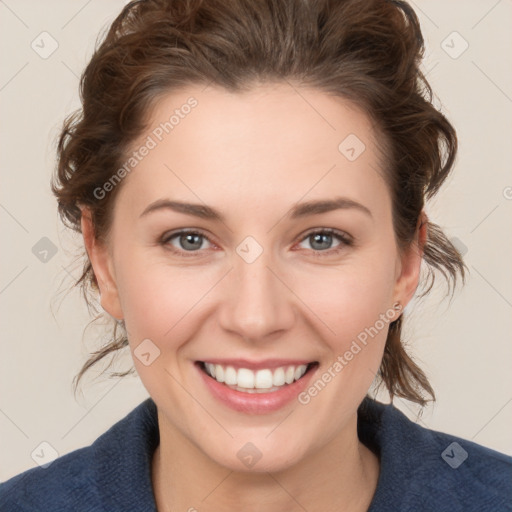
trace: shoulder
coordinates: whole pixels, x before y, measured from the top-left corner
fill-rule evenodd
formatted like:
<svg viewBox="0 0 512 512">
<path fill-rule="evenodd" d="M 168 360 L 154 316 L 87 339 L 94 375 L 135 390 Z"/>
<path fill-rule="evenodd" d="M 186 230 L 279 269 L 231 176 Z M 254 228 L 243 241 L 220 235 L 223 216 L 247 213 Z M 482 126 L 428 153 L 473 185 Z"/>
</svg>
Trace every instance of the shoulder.
<svg viewBox="0 0 512 512">
<path fill-rule="evenodd" d="M 375 421 L 375 426 L 368 434 L 370 441 L 380 454 L 381 472 L 375 498 L 380 507 L 370 508 L 370 512 L 385 510 L 380 504 L 385 502 L 394 504 L 394 510 L 417 511 L 435 510 L 439 512 L 502 511 L 512 511 L 512 457 L 460 437 L 426 428 L 410 420 L 394 406 L 372 402 L 363 413 L 364 418 Z"/>
<path fill-rule="evenodd" d="M 416 426 L 418 430 L 418 437 L 424 440 L 417 450 L 414 459 L 418 467 L 411 489 L 422 498 L 423 503 L 430 505 L 434 499 L 439 505 L 438 510 L 455 511 L 512 511 L 512 457 L 477 444 L 471 441 L 452 435 Z"/>
<path fill-rule="evenodd" d="M 94 505 L 90 490 L 95 484 L 94 470 L 94 450 L 91 446 L 76 450 L 57 459 L 45 468 L 41 467 L 32 468 L 0 484 L 0 511 L 13 512 L 44 510 L 52 511 L 62 507 L 72 507 L 77 510 L 97 510 Z"/>
<path fill-rule="evenodd" d="M 159 441 L 157 424 L 156 407 L 153 400 L 149 399 L 142 403 L 90 445 L 59 457 L 46 467 L 35 467 L 15 476 L 0 485 L 0 511 L 5 512 L 30 512 L 41 511 L 50 512 L 68 510 L 95 512 L 106 511 L 153 510 L 153 499 L 150 472 L 152 454 Z"/>
</svg>

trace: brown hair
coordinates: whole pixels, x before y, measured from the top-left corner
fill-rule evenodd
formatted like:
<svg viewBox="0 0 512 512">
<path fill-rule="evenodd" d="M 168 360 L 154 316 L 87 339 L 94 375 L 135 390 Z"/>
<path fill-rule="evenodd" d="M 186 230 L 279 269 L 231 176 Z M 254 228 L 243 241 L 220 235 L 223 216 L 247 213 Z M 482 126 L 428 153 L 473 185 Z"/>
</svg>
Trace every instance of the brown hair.
<svg viewBox="0 0 512 512">
<path fill-rule="evenodd" d="M 404 1 L 364 0 L 134 0 L 125 6 L 94 53 L 81 78 L 80 89 L 82 108 L 66 119 L 58 142 L 58 163 L 51 189 L 58 199 L 59 214 L 65 224 L 80 233 L 81 204 L 90 208 L 96 237 L 104 240 L 108 234 L 115 198 L 122 184 L 116 187 L 103 199 L 97 199 L 93 191 L 110 179 L 124 160 L 130 145 L 145 129 L 148 113 L 161 96 L 179 88 L 193 84 L 215 84 L 231 91 L 248 90 L 257 83 L 290 80 L 352 101 L 369 115 L 386 142 L 386 175 L 393 201 L 393 223 L 398 244 L 402 248 L 414 243 L 425 200 L 433 196 L 451 171 L 457 150 L 457 140 L 454 128 L 432 104 L 432 91 L 419 67 L 424 49 L 423 39 L 417 17 L 409 5 Z M 402 320 L 402 316 L 390 326 L 379 374 L 391 397 L 399 396 L 425 405 L 424 391 L 435 401 L 435 394 L 425 375 L 405 351 L 401 338 Z M 423 256 L 427 270 L 425 294 L 432 286 L 436 269 L 440 271 L 453 291 L 459 273 L 464 282 L 465 267 L 460 254 L 436 224 L 426 221 L 428 234 Z M 106 356 L 128 345 L 126 333 L 115 324 L 112 340 L 92 355 L 75 378 L 75 390 L 85 371 Z M 92 267 L 85 253 L 83 273 L 75 285 L 80 285 L 87 301 L 99 290 Z M 127 372 L 113 374 L 120 376 L 134 372 L 133 368 Z"/>
</svg>

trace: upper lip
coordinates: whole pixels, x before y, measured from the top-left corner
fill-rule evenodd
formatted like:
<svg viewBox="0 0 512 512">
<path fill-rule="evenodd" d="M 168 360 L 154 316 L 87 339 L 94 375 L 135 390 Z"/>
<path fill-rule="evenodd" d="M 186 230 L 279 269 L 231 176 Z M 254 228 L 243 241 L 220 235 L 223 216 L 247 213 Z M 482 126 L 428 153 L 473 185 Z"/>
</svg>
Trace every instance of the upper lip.
<svg viewBox="0 0 512 512">
<path fill-rule="evenodd" d="M 224 366 L 231 366 L 235 368 L 244 368 L 253 370 L 266 369 L 270 369 L 289 366 L 295 366 L 306 365 L 317 362 L 313 360 L 287 359 L 267 359 L 258 361 L 243 359 L 222 359 L 213 358 L 200 361 L 204 363 L 217 364 Z"/>
</svg>

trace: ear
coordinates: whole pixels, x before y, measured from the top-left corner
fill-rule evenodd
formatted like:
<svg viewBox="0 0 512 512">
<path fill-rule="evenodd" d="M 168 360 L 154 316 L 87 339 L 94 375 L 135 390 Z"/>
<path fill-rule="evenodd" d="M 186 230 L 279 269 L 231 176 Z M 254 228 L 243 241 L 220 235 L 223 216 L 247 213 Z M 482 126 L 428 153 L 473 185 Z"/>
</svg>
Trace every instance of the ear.
<svg viewBox="0 0 512 512">
<path fill-rule="evenodd" d="M 82 213 L 81 218 L 81 229 L 88 256 L 94 271 L 100 292 L 100 301 L 102 308 L 114 318 L 120 320 L 124 317 L 121 307 L 113 268 L 112 257 L 106 244 L 96 239 L 94 229 L 91 213 L 89 208 L 82 206 L 80 208 Z"/>
<path fill-rule="evenodd" d="M 402 252 L 399 263 L 397 266 L 397 279 L 395 285 L 394 296 L 394 303 L 398 302 L 402 305 L 401 312 L 405 308 L 414 295 L 419 283 L 421 264 L 423 257 L 425 245 L 427 241 L 427 231 L 428 219 L 425 212 L 421 212 L 416 229 L 415 237 L 409 248 Z"/>
</svg>

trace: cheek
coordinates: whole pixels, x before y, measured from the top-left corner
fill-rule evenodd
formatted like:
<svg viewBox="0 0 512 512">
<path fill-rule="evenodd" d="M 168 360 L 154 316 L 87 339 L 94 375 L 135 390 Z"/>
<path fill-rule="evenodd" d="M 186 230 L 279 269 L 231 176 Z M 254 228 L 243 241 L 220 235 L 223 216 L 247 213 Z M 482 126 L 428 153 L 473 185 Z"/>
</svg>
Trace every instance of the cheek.
<svg viewBox="0 0 512 512">
<path fill-rule="evenodd" d="M 159 397 L 163 389 L 171 389 L 175 391 L 165 398 L 172 401 L 172 407 L 181 408 L 179 403 L 180 391 L 179 387 L 175 387 L 175 380 L 183 381 L 180 352 L 194 336 L 201 322 L 199 317 L 202 303 L 213 283 L 199 274 L 185 271 L 179 268 L 166 265 L 161 262 L 153 264 L 141 260 L 139 265 L 132 260 L 124 266 L 125 273 L 119 276 L 123 284 L 120 290 L 121 303 L 134 364 L 139 377 L 151 396 Z M 144 362 L 142 354 L 150 352 L 150 359 Z"/>
<path fill-rule="evenodd" d="M 373 326 L 383 313 L 391 314 L 392 301 L 394 288 L 394 260 L 390 257 L 386 262 L 384 259 L 370 258 L 365 265 L 361 261 L 356 264 L 344 266 L 328 271 L 318 272 L 316 280 L 313 276 L 303 276 L 298 282 L 303 283 L 299 292 L 300 297 L 308 297 L 306 304 L 327 327 L 334 340 L 343 346 L 348 340 L 355 337 L 366 328 Z"/>
<path fill-rule="evenodd" d="M 200 299 L 204 295 L 203 286 L 207 290 L 205 281 L 190 279 L 187 274 L 175 269 L 145 266 L 141 268 L 137 275 L 131 275 L 120 292 L 121 301 L 127 327 L 131 327 L 134 335 L 158 339 L 169 336 L 191 309 Z"/>
<path fill-rule="evenodd" d="M 175 266 L 167 265 L 160 259 L 154 262 L 152 257 L 145 252 L 134 248 L 124 253 L 130 256 L 123 256 L 118 259 L 116 266 L 116 276 L 120 301 L 131 342 L 135 344 L 146 338 L 157 340 L 165 338 L 169 339 L 187 314 L 191 315 L 194 304 L 198 302 L 208 289 L 208 282 L 200 272 L 195 272 Z"/>
</svg>

